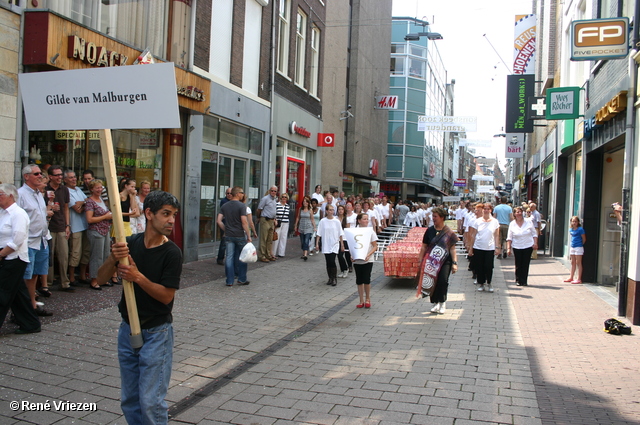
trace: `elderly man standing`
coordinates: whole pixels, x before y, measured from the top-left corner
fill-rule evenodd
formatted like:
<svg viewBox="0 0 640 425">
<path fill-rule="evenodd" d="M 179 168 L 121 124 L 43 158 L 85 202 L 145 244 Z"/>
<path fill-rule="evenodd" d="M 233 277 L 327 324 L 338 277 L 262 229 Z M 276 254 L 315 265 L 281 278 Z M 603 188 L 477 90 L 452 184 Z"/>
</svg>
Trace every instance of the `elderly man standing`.
<svg viewBox="0 0 640 425">
<path fill-rule="evenodd" d="M 272 255 L 271 251 L 273 239 L 273 235 L 277 223 L 276 218 L 277 190 L 276 185 L 269 188 L 269 193 L 260 200 L 257 210 L 257 214 L 260 221 L 259 261 L 265 262 L 276 261 L 276 258 Z"/>
<path fill-rule="evenodd" d="M 86 196 L 81 188 L 77 184 L 77 178 L 76 173 L 72 170 L 65 170 L 64 175 L 65 186 L 68 188 L 70 199 L 69 212 L 70 216 L 71 234 L 69 241 L 69 278 L 71 287 L 84 283 L 90 283 L 86 280 L 87 274 L 87 268 L 90 258 L 90 246 L 87 234 L 88 225 L 84 208 Z M 80 266 L 80 278 L 77 283 L 75 279 L 75 269 Z"/>
<path fill-rule="evenodd" d="M 49 169 L 50 183 L 45 187 L 46 192 L 53 191 L 54 195 L 53 199 L 54 203 L 53 209 L 54 213 L 49 222 L 49 229 L 51 236 L 50 254 L 52 262 L 48 272 L 48 282 L 50 286 L 53 282 L 54 278 L 54 270 L 53 263 L 57 256 L 62 291 L 71 292 L 76 292 L 70 285 L 70 280 L 67 274 L 68 269 L 69 251 L 68 241 L 71 234 L 71 231 L 69 207 L 70 197 L 68 189 L 62 185 L 63 179 L 63 171 L 61 165 L 52 165 Z"/>
<path fill-rule="evenodd" d="M 32 164 L 28 164 L 22 169 L 22 173 L 25 183 L 18 191 L 19 198 L 18 205 L 27 213 L 30 222 L 28 240 L 28 247 L 29 263 L 24 273 L 24 278 L 31 300 L 33 309 L 36 309 L 35 293 L 36 291 L 36 282 L 38 275 L 47 275 L 48 271 L 49 257 L 49 250 L 47 241 L 48 233 L 48 228 L 47 219 L 48 215 L 53 215 L 53 211 L 48 210 L 44 199 L 39 190 L 39 188 L 42 183 L 42 172 L 38 165 Z M 51 313 L 41 310 L 36 312 L 42 316 L 50 316 Z"/>
<path fill-rule="evenodd" d="M 541 231 L 541 223 L 542 217 L 541 213 L 537 210 L 537 206 L 534 202 L 530 202 L 529 207 L 531 214 L 531 220 L 533 224 L 537 234 L 539 240 L 540 235 Z M 532 259 L 537 259 L 539 255 L 536 248 L 532 253 Z"/>
<path fill-rule="evenodd" d="M 18 193 L 15 187 L 9 184 L 0 184 L 0 318 L 0 328 L 3 323 L 9 309 L 12 310 L 19 328 L 15 333 L 22 334 L 40 332 L 41 328 L 40 322 L 33 308 L 31 300 L 23 279 L 24 272 L 28 264 L 29 259 L 28 246 L 29 218 L 25 211 L 15 203 Z"/>
</svg>

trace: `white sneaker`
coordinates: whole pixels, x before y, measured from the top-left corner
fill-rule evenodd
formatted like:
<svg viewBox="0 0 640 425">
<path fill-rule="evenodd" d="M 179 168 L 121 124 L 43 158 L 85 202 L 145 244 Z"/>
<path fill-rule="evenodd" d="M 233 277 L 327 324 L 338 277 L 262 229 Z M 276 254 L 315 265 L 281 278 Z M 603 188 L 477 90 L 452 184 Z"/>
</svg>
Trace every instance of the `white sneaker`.
<svg viewBox="0 0 640 425">
<path fill-rule="evenodd" d="M 443 314 L 446 312 L 446 303 L 444 302 L 440 304 L 440 308 L 438 312 L 438 313 Z"/>
<path fill-rule="evenodd" d="M 484 285 L 479 285 L 477 289 L 478 292 L 483 292 L 484 290 Z"/>
<path fill-rule="evenodd" d="M 313 256 L 313 254 L 314 256 L 313 251 L 309 251 L 308 256 Z"/>
<path fill-rule="evenodd" d="M 473 283 L 476 285 L 478 284 L 477 278 L 476 280 L 475 278 Z"/>
<path fill-rule="evenodd" d="M 346 270 L 342 272 L 340 276 L 342 278 L 346 278 L 348 274 L 348 273 Z"/>
<path fill-rule="evenodd" d="M 486 291 L 487 289 L 487 291 L 492 293 L 493 291 L 494 293 L 494 290 L 491 285 L 492 284 L 488 284 L 486 285 L 487 287 Z"/>
<path fill-rule="evenodd" d="M 434 302 L 433 307 L 431 310 L 432 313 L 438 313 L 440 312 L 441 304 L 439 303 L 435 303 Z"/>
</svg>

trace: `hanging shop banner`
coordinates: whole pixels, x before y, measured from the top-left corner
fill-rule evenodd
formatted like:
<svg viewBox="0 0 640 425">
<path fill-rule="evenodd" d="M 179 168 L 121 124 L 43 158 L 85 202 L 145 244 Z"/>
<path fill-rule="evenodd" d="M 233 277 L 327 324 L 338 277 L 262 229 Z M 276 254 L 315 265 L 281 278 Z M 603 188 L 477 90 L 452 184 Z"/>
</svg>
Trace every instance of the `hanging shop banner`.
<svg viewBox="0 0 640 425">
<path fill-rule="evenodd" d="M 531 74 L 524 75 L 507 75 L 506 115 L 505 133 L 533 133 L 533 120 L 527 120 L 528 99 L 534 96 L 535 75 Z"/>
<path fill-rule="evenodd" d="M 460 139 L 459 146 L 464 147 L 485 148 L 491 148 L 492 144 L 491 140 L 484 140 L 464 139 Z"/>
<path fill-rule="evenodd" d="M 524 157 L 525 147 L 525 134 L 521 133 L 506 133 L 505 150 L 505 158 L 520 158 Z"/>
<path fill-rule="evenodd" d="M 625 17 L 610 19 L 580 20 L 571 22 L 571 55 L 570 60 L 575 61 L 622 59 L 627 57 L 629 50 L 629 18 Z"/>
<path fill-rule="evenodd" d="M 562 120 L 575 119 L 580 116 L 580 87 L 562 87 L 560 88 L 548 88 L 546 91 L 547 94 L 546 99 L 546 120 Z"/>
<path fill-rule="evenodd" d="M 317 146 L 328 147 L 334 147 L 335 145 L 335 134 L 333 133 L 318 133 L 317 136 Z"/>
<path fill-rule="evenodd" d="M 536 14 L 529 14 L 527 15 L 516 15 L 515 20 L 514 43 L 514 51 L 513 74 L 535 74 L 535 68 L 536 32 Z"/>
<path fill-rule="evenodd" d="M 386 95 L 388 96 L 376 96 L 375 98 L 374 109 L 397 109 L 398 101 L 398 96 Z"/>
<path fill-rule="evenodd" d="M 459 187 L 465 187 L 467 183 L 467 180 L 465 179 L 455 179 L 454 182 L 454 186 Z"/>
<path fill-rule="evenodd" d="M 494 176 L 488 175 L 473 175 L 472 178 L 473 181 L 489 181 L 493 182 L 494 180 Z"/>
<path fill-rule="evenodd" d="M 493 185 L 479 185 L 477 188 L 477 193 L 494 193 L 495 191 L 495 189 Z"/>
<path fill-rule="evenodd" d="M 461 200 L 461 196 L 443 196 L 442 198 L 442 202 L 458 202 Z"/>
<path fill-rule="evenodd" d="M 469 116 L 462 116 L 458 117 L 454 116 L 418 116 L 418 131 L 432 131 L 455 132 L 473 132 L 477 131 L 477 117 Z"/>
<path fill-rule="evenodd" d="M 23 100 L 28 130 L 97 129 L 180 128 L 175 72 L 173 62 L 140 66 L 122 66 L 19 74 L 19 86 Z"/>
</svg>

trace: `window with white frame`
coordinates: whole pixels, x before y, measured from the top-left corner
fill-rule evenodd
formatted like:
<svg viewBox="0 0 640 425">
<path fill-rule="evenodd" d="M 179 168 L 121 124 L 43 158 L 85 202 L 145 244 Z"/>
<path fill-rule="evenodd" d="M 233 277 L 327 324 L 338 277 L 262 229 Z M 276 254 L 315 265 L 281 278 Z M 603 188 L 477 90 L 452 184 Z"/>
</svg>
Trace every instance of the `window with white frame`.
<svg viewBox="0 0 640 425">
<path fill-rule="evenodd" d="M 307 15 L 299 9 L 297 15 L 296 38 L 296 47 L 295 70 L 295 75 L 294 82 L 298 85 L 304 87 L 305 56 L 306 31 Z"/>
<path fill-rule="evenodd" d="M 277 71 L 285 75 L 288 75 L 289 43 L 290 35 L 289 37 L 290 9 L 290 0 L 279 0 L 279 12 L 278 35 L 278 50 Z"/>
<path fill-rule="evenodd" d="M 319 29 L 314 25 L 311 32 L 311 71 L 309 87 L 309 91 L 311 95 L 318 96 L 319 65 L 320 47 L 320 37 L 321 33 Z"/>
</svg>

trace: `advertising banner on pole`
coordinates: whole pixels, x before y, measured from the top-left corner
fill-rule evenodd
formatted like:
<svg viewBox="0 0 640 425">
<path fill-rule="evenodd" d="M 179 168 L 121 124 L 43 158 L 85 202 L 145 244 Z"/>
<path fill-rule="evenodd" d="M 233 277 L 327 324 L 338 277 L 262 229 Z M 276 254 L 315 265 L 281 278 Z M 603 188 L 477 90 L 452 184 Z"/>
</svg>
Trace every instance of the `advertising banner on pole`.
<svg viewBox="0 0 640 425">
<path fill-rule="evenodd" d="M 524 156 L 525 142 L 525 134 L 521 133 L 506 133 L 505 150 L 505 158 L 521 158 Z"/>
<path fill-rule="evenodd" d="M 418 131 L 432 131 L 455 132 L 473 132 L 477 131 L 477 117 L 469 116 L 462 116 L 458 117 L 454 116 L 418 116 Z"/>
<path fill-rule="evenodd" d="M 529 14 L 527 15 L 516 15 L 515 19 L 514 42 L 514 51 L 513 74 L 535 74 L 535 68 L 536 34 L 536 14 Z"/>
<path fill-rule="evenodd" d="M 505 128 L 506 133 L 533 133 L 533 121 L 527 119 L 528 99 L 534 96 L 534 91 L 535 77 L 533 74 L 519 75 L 507 75 L 506 115 Z"/>
</svg>

